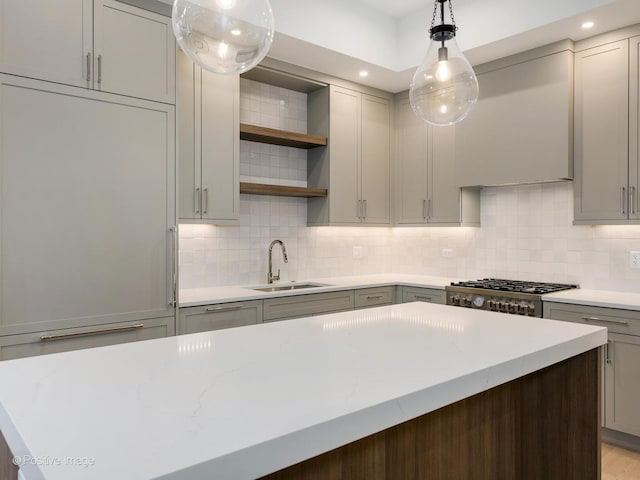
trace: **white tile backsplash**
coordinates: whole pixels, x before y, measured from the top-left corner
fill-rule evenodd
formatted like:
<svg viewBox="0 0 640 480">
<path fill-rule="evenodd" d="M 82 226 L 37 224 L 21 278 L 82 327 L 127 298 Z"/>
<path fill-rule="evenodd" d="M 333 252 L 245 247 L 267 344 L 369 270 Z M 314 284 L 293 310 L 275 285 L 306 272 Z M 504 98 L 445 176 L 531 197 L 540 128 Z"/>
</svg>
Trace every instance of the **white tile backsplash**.
<svg viewBox="0 0 640 480">
<path fill-rule="evenodd" d="M 267 249 L 272 240 L 278 238 L 285 242 L 290 262 L 284 265 L 279 249 L 274 252 L 274 271 L 280 267 L 283 281 L 341 275 L 373 274 L 389 272 L 422 274 L 471 279 L 486 277 L 499 277 L 538 281 L 575 282 L 586 288 L 640 292 L 640 271 L 628 267 L 628 250 L 640 250 L 640 226 L 573 226 L 573 187 L 571 182 L 487 188 L 481 192 L 482 228 L 434 228 L 306 227 L 306 199 L 241 195 L 240 226 L 180 225 L 180 288 L 266 283 Z M 269 127 L 306 133 L 306 95 L 242 79 L 241 84 L 241 121 Z M 243 181 L 306 186 L 306 151 L 242 141 L 240 155 L 240 170 Z M 353 258 L 353 246 L 362 246 L 362 258 Z M 443 248 L 452 249 L 452 257 L 442 257 Z"/>
</svg>

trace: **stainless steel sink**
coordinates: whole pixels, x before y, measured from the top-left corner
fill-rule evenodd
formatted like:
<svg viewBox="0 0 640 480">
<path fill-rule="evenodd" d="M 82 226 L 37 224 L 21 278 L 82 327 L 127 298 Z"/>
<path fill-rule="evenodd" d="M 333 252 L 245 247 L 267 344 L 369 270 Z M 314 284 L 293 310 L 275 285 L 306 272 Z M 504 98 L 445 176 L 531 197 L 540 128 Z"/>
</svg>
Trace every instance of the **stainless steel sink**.
<svg viewBox="0 0 640 480">
<path fill-rule="evenodd" d="M 287 291 L 303 289 L 318 287 L 329 286 L 331 285 L 316 283 L 289 283 L 291 284 L 275 285 L 263 287 L 255 287 L 251 289 L 253 290 L 265 292 L 272 292 Z"/>
</svg>

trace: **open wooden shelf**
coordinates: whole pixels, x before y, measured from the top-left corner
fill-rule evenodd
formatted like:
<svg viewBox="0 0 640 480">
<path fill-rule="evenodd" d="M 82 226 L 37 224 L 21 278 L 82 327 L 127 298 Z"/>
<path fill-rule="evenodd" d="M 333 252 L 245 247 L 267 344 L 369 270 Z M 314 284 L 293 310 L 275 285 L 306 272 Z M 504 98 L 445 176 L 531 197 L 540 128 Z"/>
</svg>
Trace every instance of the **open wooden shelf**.
<svg viewBox="0 0 640 480">
<path fill-rule="evenodd" d="M 241 123 L 240 126 L 240 139 L 245 140 L 282 146 L 292 147 L 304 149 L 308 149 L 327 145 L 327 138 L 269 128 Z"/>
<path fill-rule="evenodd" d="M 310 198 L 313 197 L 327 197 L 327 189 L 288 186 L 265 184 L 242 182 L 240 182 L 240 193 L 247 194 L 277 196 L 300 197 Z"/>
</svg>

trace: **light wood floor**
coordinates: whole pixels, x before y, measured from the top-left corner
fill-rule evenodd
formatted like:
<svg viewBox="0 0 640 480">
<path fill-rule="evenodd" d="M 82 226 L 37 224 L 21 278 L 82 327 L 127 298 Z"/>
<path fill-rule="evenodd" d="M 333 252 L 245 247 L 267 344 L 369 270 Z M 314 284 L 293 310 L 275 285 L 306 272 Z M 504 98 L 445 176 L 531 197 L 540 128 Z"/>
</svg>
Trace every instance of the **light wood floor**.
<svg viewBox="0 0 640 480">
<path fill-rule="evenodd" d="M 606 443 L 602 443 L 602 480 L 640 480 L 640 453 L 628 450 L 615 446 Z"/>
</svg>

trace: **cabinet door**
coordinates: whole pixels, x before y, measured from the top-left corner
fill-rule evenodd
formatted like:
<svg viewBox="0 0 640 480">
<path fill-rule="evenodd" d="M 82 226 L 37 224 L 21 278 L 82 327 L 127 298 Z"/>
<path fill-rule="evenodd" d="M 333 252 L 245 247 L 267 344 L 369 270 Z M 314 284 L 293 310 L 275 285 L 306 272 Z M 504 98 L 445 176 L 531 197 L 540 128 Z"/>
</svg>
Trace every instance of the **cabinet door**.
<svg viewBox="0 0 640 480">
<path fill-rule="evenodd" d="M 629 216 L 631 219 L 640 220 L 640 200 L 638 200 L 640 184 L 640 37 L 632 37 L 630 41 L 630 108 L 629 117 L 630 121 L 629 128 L 630 139 L 629 150 L 629 181 L 630 195 Z"/>
<path fill-rule="evenodd" d="M 243 326 L 256 324 L 262 322 L 262 301 L 252 301 L 248 302 L 238 302 L 200 307 L 192 307 L 179 310 L 178 334 L 188 334 Z"/>
<path fill-rule="evenodd" d="M 300 295 L 265 299 L 263 302 L 263 322 L 271 321 L 329 313 L 354 309 L 354 290 L 345 291 Z"/>
<path fill-rule="evenodd" d="M 395 287 L 377 287 L 373 288 L 361 289 L 355 291 L 355 309 L 364 308 L 369 308 L 377 306 L 394 304 L 395 300 Z"/>
<path fill-rule="evenodd" d="M 575 53 L 575 179 L 574 184 L 575 206 L 575 220 L 627 220 L 628 168 L 629 71 L 628 66 L 628 39 Z"/>
<path fill-rule="evenodd" d="M 611 429 L 638 436 L 640 432 L 640 382 L 638 382 L 638 365 L 640 365 L 640 337 L 609 333 L 608 356 L 606 360 L 606 368 L 605 379 L 606 383 L 605 406 L 606 413 L 605 426 Z"/>
<path fill-rule="evenodd" d="M 202 179 L 202 218 L 210 220 L 239 220 L 239 75 L 228 76 L 215 74 L 199 69 L 201 76 L 201 123 L 199 127 L 196 119 L 196 142 L 200 136 Z"/>
<path fill-rule="evenodd" d="M 461 219 L 460 206 L 460 190 L 457 185 L 455 160 L 455 127 L 450 126 L 446 127 L 429 127 L 430 135 L 430 155 L 428 185 L 429 196 L 427 208 L 428 219 L 430 223 L 459 223 Z"/>
<path fill-rule="evenodd" d="M 92 33 L 92 0 L 65 0 L 47 1 L 25 0 L 0 0 L 0 72 L 84 87 L 88 86 L 87 77 L 87 54 L 91 58 L 93 38 Z"/>
<path fill-rule="evenodd" d="M 446 304 L 446 295 L 444 290 L 414 287 L 402 287 L 402 303 L 413 302 L 419 301 L 420 302 L 424 302 L 442 304 Z"/>
<path fill-rule="evenodd" d="M 113 0 L 95 0 L 94 13 L 94 87 L 103 91 L 175 104 L 175 43 L 170 18 L 123 4 Z"/>
<path fill-rule="evenodd" d="M 363 215 L 365 223 L 382 224 L 388 224 L 390 220 L 390 101 L 380 98 L 363 94 L 361 104 L 362 111 L 361 136 L 361 198 L 364 210 Z"/>
<path fill-rule="evenodd" d="M 172 234 L 169 229 L 175 222 L 175 196 L 174 107 L 18 77 L 0 76 L 0 219 L 0 335 L 12 334 L 170 316 L 175 312 L 171 305 L 174 264 Z"/>
<path fill-rule="evenodd" d="M 330 153 L 331 157 L 329 191 L 330 213 L 329 223 L 333 224 L 361 222 L 361 214 L 359 190 L 359 170 L 361 131 L 361 95 L 357 92 L 332 86 L 330 93 Z"/>
<path fill-rule="evenodd" d="M 98 326 L 90 328 L 78 328 L 0 337 L 0 361 L 77 350 L 166 337 L 174 335 L 174 316 L 156 319 L 149 319 L 132 323 L 120 323 Z"/>
<path fill-rule="evenodd" d="M 408 223 L 425 223 L 427 215 L 427 171 L 428 165 L 427 142 L 427 124 L 416 116 L 410 104 L 409 98 L 403 98 L 397 103 L 398 113 L 397 144 L 398 148 L 397 167 L 397 183 L 396 187 L 398 203 L 397 208 L 397 222 L 401 224 Z"/>
<path fill-rule="evenodd" d="M 200 100 L 200 83 L 196 84 L 196 68 L 193 63 L 181 50 L 177 50 L 176 58 L 177 72 L 177 154 L 179 173 L 178 204 L 180 221 L 198 220 L 201 218 L 200 209 L 201 195 L 201 178 L 200 143 L 196 144 L 196 123 L 200 125 L 200 121 L 196 122 L 196 113 L 200 111 L 200 105 L 196 103 L 196 97 Z M 200 135 L 198 131 L 198 140 Z"/>
</svg>

